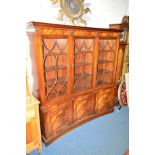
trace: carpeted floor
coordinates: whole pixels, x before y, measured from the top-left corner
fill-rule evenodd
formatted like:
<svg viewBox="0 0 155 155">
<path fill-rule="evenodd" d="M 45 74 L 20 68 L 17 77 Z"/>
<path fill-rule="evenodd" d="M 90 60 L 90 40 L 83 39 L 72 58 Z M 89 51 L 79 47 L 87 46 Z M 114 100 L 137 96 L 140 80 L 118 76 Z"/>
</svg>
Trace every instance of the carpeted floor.
<svg viewBox="0 0 155 155">
<path fill-rule="evenodd" d="M 43 144 L 43 152 L 39 154 L 41 155 L 123 155 L 129 148 L 129 109 L 128 107 L 124 107 L 119 111 L 121 112 L 117 112 L 117 107 L 116 107 L 114 112 L 110 114 L 100 117 L 85 124 L 69 132 L 51 144 L 47 147 Z M 35 150 L 30 153 L 26 155 L 37 155 L 40 153 L 36 150 Z"/>
</svg>

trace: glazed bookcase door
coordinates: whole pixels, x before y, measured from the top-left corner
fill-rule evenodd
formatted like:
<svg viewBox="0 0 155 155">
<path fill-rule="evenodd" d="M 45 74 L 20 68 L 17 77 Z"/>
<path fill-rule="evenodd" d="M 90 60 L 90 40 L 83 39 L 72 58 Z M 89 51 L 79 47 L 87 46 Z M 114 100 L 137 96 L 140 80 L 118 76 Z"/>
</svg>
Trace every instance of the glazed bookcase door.
<svg viewBox="0 0 155 155">
<path fill-rule="evenodd" d="M 68 80 L 67 76 L 68 70 L 68 61 L 67 63 L 68 57 L 68 47 L 67 42 L 68 44 L 68 39 L 66 38 L 49 38 L 43 37 L 42 40 L 43 57 L 44 71 L 45 87 L 46 95 L 46 99 L 50 98 L 54 98 L 59 96 L 63 96 L 68 94 L 68 89 L 67 84 Z"/>
<path fill-rule="evenodd" d="M 99 41 L 98 55 L 97 66 L 97 72 L 96 85 L 98 86 L 103 85 L 112 84 L 113 80 L 114 66 L 116 51 L 116 39 L 114 38 L 115 39 L 100 38 Z"/>
<path fill-rule="evenodd" d="M 93 65 L 93 59 L 94 43 L 94 39 L 92 38 L 75 38 L 74 41 L 74 82 L 73 86 L 74 92 L 75 92 L 90 88 L 92 87 L 92 77 L 93 69 L 92 71 Z"/>
</svg>

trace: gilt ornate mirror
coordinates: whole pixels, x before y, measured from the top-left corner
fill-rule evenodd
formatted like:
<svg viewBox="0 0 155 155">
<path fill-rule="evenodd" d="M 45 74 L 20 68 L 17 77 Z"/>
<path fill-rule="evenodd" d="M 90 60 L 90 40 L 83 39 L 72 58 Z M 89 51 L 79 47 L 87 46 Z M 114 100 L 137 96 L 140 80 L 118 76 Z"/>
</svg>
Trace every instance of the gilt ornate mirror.
<svg viewBox="0 0 155 155">
<path fill-rule="evenodd" d="M 87 7 L 86 9 L 84 6 L 84 0 L 51 0 L 52 4 L 60 3 L 61 10 L 60 8 L 57 19 L 59 20 L 63 20 L 65 15 L 67 17 L 70 24 L 72 25 L 76 25 L 75 22 L 75 21 L 79 21 L 79 23 L 84 25 L 85 27 L 87 24 L 86 20 L 83 19 L 83 15 L 89 13 L 87 12 L 91 12 L 89 8 Z"/>
</svg>

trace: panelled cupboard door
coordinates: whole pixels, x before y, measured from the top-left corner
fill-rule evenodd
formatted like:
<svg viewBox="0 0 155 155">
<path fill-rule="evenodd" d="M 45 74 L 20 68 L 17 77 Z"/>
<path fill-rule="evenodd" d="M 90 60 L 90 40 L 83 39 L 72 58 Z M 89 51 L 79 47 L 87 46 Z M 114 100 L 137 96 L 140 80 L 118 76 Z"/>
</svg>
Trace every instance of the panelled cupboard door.
<svg viewBox="0 0 155 155">
<path fill-rule="evenodd" d="M 97 113 L 101 113 L 113 107 L 114 105 L 113 99 L 114 97 L 114 90 L 112 87 L 111 89 L 107 89 L 98 91 L 96 94 L 96 103 L 95 110 Z"/>
<path fill-rule="evenodd" d="M 53 99 L 57 97 L 62 96 L 68 95 L 68 65 L 68 38 L 66 37 L 44 37 L 43 35 L 42 40 L 43 59 L 44 75 L 45 85 L 46 99 L 50 98 Z"/>
<path fill-rule="evenodd" d="M 76 98 L 75 97 L 74 104 L 74 120 L 75 122 L 82 119 L 87 117 L 88 116 L 93 114 L 94 110 L 94 102 L 95 104 L 94 99 L 94 94 L 90 94 L 86 95 L 80 96 Z"/>
<path fill-rule="evenodd" d="M 94 38 L 78 37 L 80 38 L 75 37 L 77 38 L 74 38 L 74 72 L 74 82 L 73 87 L 74 92 L 76 92 L 87 89 L 92 88 L 92 86 L 93 62 L 94 44 Z"/>
<path fill-rule="evenodd" d="M 46 113 L 46 117 L 45 124 L 47 130 L 45 131 L 47 136 L 51 134 L 54 136 L 58 134 L 59 133 L 63 132 L 64 129 L 68 127 L 71 123 L 72 119 L 72 108 L 71 103 L 73 102 L 69 101 L 65 101 L 67 102 L 61 102 L 60 104 L 56 104 L 52 106 L 50 110 Z"/>
<path fill-rule="evenodd" d="M 112 84 L 114 79 L 114 71 L 115 65 L 116 51 L 117 45 L 116 38 L 101 38 L 99 39 L 98 48 L 98 53 L 97 66 L 96 83 L 97 86 L 104 85 Z"/>
</svg>

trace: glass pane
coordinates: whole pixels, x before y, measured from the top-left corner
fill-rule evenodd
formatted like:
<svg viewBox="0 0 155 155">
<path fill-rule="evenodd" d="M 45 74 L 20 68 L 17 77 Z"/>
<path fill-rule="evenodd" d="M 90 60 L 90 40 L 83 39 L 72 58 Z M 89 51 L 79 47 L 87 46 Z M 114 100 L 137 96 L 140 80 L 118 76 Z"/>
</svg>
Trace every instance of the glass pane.
<svg viewBox="0 0 155 155">
<path fill-rule="evenodd" d="M 85 39 L 81 39 L 77 38 L 79 39 L 75 39 L 74 54 L 74 90 L 75 92 L 81 90 L 89 88 L 91 88 L 92 84 L 92 63 L 93 57 L 94 43 L 94 39 L 88 39 L 90 38 Z"/>
<path fill-rule="evenodd" d="M 55 39 L 49 38 L 43 38 L 43 42 L 42 46 L 43 50 L 44 71 L 46 91 L 46 100 L 48 97 L 52 97 L 52 98 L 63 95 L 67 95 L 67 62 L 67 56 L 68 52 L 67 43 L 67 39 L 65 38 L 59 38 Z"/>
<path fill-rule="evenodd" d="M 99 42 L 98 60 L 97 69 L 97 77 L 96 84 L 98 85 L 111 84 L 113 79 L 114 62 L 115 60 L 116 43 L 116 40 L 114 39 L 100 39 Z"/>
</svg>

